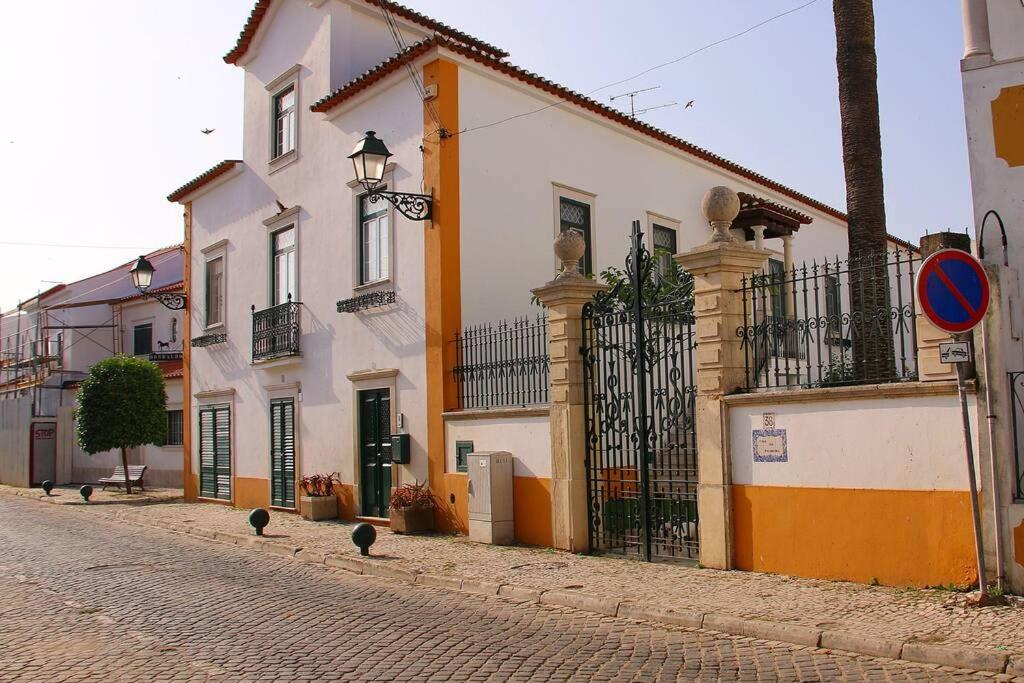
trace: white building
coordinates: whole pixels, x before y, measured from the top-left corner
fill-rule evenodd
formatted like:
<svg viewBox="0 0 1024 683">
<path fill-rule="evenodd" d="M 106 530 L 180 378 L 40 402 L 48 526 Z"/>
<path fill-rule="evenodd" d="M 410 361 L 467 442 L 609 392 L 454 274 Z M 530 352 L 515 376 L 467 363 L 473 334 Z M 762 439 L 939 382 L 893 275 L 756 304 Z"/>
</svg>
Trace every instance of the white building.
<svg viewBox="0 0 1024 683">
<path fill-rule="evenodd" d="M 975 337 L 980 346 L 984 340 L 988 391 L 991 430 L 985 433 L 986 449 L 991 442 L 999 489 L 987 502 L 997 501 L 996 528 L 988 531 L 987 552 L 997 555 L 1001 572 L 1019 592 L 1024 586 L 1024 397 L 1024 358 L 1021 275 L 1024 264 L 1024 5 L 1006 0 L 962 0 L 965 50 L 961 65 L 976 234 L 994 288 L 986 338 Z M 993 517 L 986 504 L 986 526 Z M 1006 232 L 1000 236 L 1000 221 Z"/>
<path fill-rule="evenodd" d="M 383 0 L 259 0 L 226 61 L 244 69 L 244 139 L 242 159 L 222 162 L 168 196 L 186 207 L 188 313 L 185 388 L 190 404 L 191 475 L 186 480 L 188 496 L 228 500 L 239 507 L 295 507 L 295 479 L 305 474 L 338 471 L 344 484 L 338 491 L 343 517 L 384 517 L 391 485 L 425 479 L 448 510 L 440 521 L 445 528 L 466 529 L 466 475 L 460 470 L 459 443 L 511 451 L 516 456 L 515 505 L 534 514 L 517 515 L 516 536 L 523 542 L 551 545 L 551 469 L 547 418 L 529 410 L 516 414 L 517 426 L 496 436 L 488 419 L 460 419 L 453 339 L 465 326 L 534 313 L 529 290 L 549 280 L 557 269 L 550 242 L 563 229 L 580 229 L 588 239 L 587 269 L 595 273 L 625 260 L 631 221 L 641 219 L 648 240 L 678 252 L 708 240 L 708 227 L 699 206 L 706 189 L 723 184 L 753 196 L 752 203 L 792 217 L 793 230 L 746 226 L 746 236 L 773 250 L 784 265 L 844 255 L 848 249 L 844 214 L 743 167 L 510 64 L 503 51 L 403 7 Z M 348 156 L 354 144 L 372 129 L 393 154 L 384 179 L 388 190 L 433 195 L 432 218 L 423 222 L 411 221 L 386 202 L 367 203 Z M 388 436 L 409 433 L 412 457 L 407 465 L 386 464 Z"/>
<path fill-rule="evenodd" d="M 85 377 L 90 367 L 100 360 L 121 353 L 154 360 L 164 372 L 168 402 L 168 443 L 129 450 L 129 463 L 146 465 L 145 483 L 152 486 L 181 487 L 183 454 L 182 377 L 182 312 L 170 310 L 152 298 L 143 297 L 134 289 L 129 272 L 134 261 L 102 273 L 68 284 L 60 284 L 24 303 L 0 320 L 0 346 L 4 351 L 0 388 L 0 418 L 3 442 L 0 448 L 0 482 L 24 486 L 36 485 L 48 479 L 58 483 L 89 483 L 108 475 L 121 463 L 119 451 L 90 455 L 81 451 L 74 437 L 73 413 L 77 383 Z M 183 249 L 179 244 L 147 255 L 157 268 L 151 293 L 183 293 Z"/>
</svg>

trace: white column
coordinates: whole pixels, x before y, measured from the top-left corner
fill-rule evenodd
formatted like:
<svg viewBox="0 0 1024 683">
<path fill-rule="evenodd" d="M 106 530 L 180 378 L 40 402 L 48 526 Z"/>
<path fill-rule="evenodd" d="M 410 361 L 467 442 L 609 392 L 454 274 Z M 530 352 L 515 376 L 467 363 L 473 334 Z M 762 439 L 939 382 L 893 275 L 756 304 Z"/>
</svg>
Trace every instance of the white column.
<svg viewBox="0 0 1024 683">
<path fill-rule="evenodd" d="M 789 310 L 793 308 L 792 297 L 792 285 L 790 281 L 793 265 L 792 248 L 793 234 L 781 236 L 783 243 L 783 258 L 785 271 L 783 293 L 785 302 L 784 306 L 789 313 L 789 317 L 795 317 L 795 311 Z"/>
<path fill-rule="evenodd" d="M 751 227 L 755 235 L 754 245 L 754 249 L 759 250 L 764 250 L 764 237 L 766 226 L 760 225 L 755 225 Z"/>
<path fill-rule="evenodd" d="M 991 58 L 992 54 L 987 7 L 987 0 L 961 0 L 964 41 L 964 59 L 986 56 Z"/>
</svg>

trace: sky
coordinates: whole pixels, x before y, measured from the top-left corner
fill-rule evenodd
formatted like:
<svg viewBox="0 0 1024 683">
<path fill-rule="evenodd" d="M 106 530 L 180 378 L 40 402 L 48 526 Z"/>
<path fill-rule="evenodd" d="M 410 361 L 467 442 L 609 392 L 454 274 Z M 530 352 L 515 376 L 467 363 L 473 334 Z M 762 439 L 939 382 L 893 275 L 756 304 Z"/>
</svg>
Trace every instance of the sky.
<svg viewBox="0 0 1024 683">
<path fill-rule="evenodd" d="M 0 70 L 5 88 L 0 114 L 0 226 L 0 309 L 5 310 L 58 282 L 70 282 L 132 260 L 138 254 L 183 240 L 182 209 L 164 199 L 169 192 L 224 159 L 240 157 L 242 134 L 242 71 L 221 61 L 233 44 L 255 0 L 101 0 L 10 3 L 0 24 Z M 643 115 L 646 121 L 842 210 L 845 204 L 831 0 L 817 2 L 727 42 L 623 84 L 593 93 L 600 101 L 630 90 L 659 87 L 638 97 L 637 107 L 694 100 L 693 108 L 667 107 Z M 412 8 L 509 51 L 511 62 L 578 91 L 589 92 L 691 52 L 807 2 L 803 0 L 589 0 L 405 0 Z M 959 4 L 950 0 L 875 0 L 884 179 L 889 232 L 914 242 L 927 230 L 962 229 L 973 223 L 959 64 L 962 48 Z"/>
</svg>

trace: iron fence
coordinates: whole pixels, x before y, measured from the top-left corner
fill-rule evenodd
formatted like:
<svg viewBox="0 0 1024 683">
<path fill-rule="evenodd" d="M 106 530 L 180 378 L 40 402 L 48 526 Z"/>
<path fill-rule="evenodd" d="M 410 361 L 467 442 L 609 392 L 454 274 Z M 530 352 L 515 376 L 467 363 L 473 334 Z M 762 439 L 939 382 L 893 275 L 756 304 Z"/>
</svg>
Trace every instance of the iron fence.
<svg viewBox="0 0 1024 683">
<path fill-rule="evenodd" d="M 1015 481 L 1014 492 L 1014 498 L 1018 501 L 1024 501 L 1024 457 L 1021 452 L 1022 445 L 1019 431 L 1024 425 L 1024 371 L 1007 372 L 1011 393 L 1011 418 L 1012 426 Z"/>
<path fill-rule="evenodd" d="M 252 305 L 252 358 L 253 362 L 291 356 L 300 355 L 300 334 L 299 315 L 300 303 L 291 301 L 290 295 L 287 302 L 259 311 Z"/>
<path fill-rule="evenodd" d="M 549 402 L 549 380 L 548 323 L 545 315 L 541 314 L 532 319 L 528 316 L 471 326 L 457 333 L 454 339 L 455 351 L 454 379 L 458 388 L 459 409 L 470 409 L 506 407 L 542 404 Z"/>
<path fill-rule="evenodd" d="M 874 256 L 808 262 L 788 268 L 772 268 L 742 279 L 743 325 L 736 330 L 744 347 L 746 389 L 834 386 L 905 381 L 917 379 L 916 310 L 914 276 L 920 265 L 920 255 L 910 249 L 899 249 Z M 863 303 L 854 311 L 854 301 Z"/>
</svg>

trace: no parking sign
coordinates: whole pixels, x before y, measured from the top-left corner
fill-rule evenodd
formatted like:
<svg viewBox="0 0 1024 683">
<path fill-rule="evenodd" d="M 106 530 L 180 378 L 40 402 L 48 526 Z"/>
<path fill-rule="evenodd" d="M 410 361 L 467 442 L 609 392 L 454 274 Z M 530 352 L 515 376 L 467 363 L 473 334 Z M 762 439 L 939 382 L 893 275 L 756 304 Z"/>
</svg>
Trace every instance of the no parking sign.
<svg viewBox="0 0 1024 683">
<path fill-rule="evenodd" d="M 931 323 L 941 330 L 953 334 L 965 332 L 976 326 L 984 317 L 989 305 L 990 293 L 989 280 L 980 262 L 967 252 L 954 249 L 944 249 L 934 253 L 923 262 L 917 281 L 917 295 L 922 311 Z"/>
</svg>

